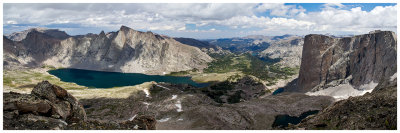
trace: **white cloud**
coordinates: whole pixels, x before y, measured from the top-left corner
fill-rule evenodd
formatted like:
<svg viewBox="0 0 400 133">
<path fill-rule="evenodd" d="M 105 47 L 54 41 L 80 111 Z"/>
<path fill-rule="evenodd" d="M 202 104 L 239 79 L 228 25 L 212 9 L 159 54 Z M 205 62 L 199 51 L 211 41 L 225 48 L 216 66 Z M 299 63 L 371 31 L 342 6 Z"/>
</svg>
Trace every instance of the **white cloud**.
<svg viewBox="0 0 400 133">
<path fill-rule="evenodd" d="M 178 31 L 182 31 L 186 30 L 186 26 L 184 26 L 180 28 L 179 27 Z"/>
<path fill-rule="evenodd" d="M 346 10 L 334 8 L 325 8 L 320 12 L 313 12 L 306 14 L 302 13 L 298 15 L 295 19 L 303 21 L 308 21 L 316 24 L 314 28 L 313 27 L 314 31 L 325 31 L 333 33 L 337 33 L 341 31 L 346 32 L 352 32 L 357 34 L 362 33 L 367 33 L 367 32 L 375 29 L 396 30 L 397 26 L 397 5 L 393 6 L 388 6 L 384 7 L 378 6 L 369 12 L 365 11 L 362 11 L 360 7 L 351 8 L 350 10 Z"/>
<path fill-rule="evenodd" d="M 340 3 L 327 3 L 323 5 L 325 8 L 343 8 L 346 6 Z"/>
<path fill-rule="evenodd" d="M 6 20 L 6 24 L 19 24 L 15 21 L 11 20 L 7 21 Z"/>
<path fill-rule="evenodd" d="M 294 5 L 285 5 L 282 3 L 271 3 L 267 4 L 263 4 L 259 5 L 256 9 L 259 13 L 260 12 L 270 11 L 270 14 L 274 16 L 292 16 L 297 14 L 301 12 L 306 12 L 304 11 L 306 10 L 301 7 L 298 8 Z"/>
<path fill-rule="evenodd" d="M 197 3 L 193 4 L 3 4 L 4 12 L 3 25 L 28 24 L 46 25 L 53 24 L 77 24 L 83 27 L 94 27 L 100 30 L 106 29 L 117 30 L 122 25 L 141 30 L 174 31 L 178 33 L 190 32 L 207 33 L 209 32 L 233 35 L 251 34 L 261 34 L 265 35 L 284 34 L 334 33 L 366 33 L 374 29 L 396 30 L 397 26 L 397 6 L 387 6 L 383 7 L 379 6 L 370 11 L 364 11 L 359 7 L 349 8 L 342 4 L 324 4 L 319 12 L 307 12 L 303 7 L 294 5 L 286 5 L 281 3 L 267 4 L 258 4 L 254 3 L 246 4 L 226 4 L 216 3 L 208 4 L 204 3 L 200 4 Z M 197 28 L 202 27 L 207 28 L 190 30 L 186 29 L 186 24 L 195 24 Z M 221 30 L 215 27 L 228 27 L 226 31 Z M 68 27 L 61 27 L 71 31 L 75 29 Z M 13 29 L 5 29 L 5 31 L 10 31 Z M 271 16 L 265 15 L 266 11 Z M 232 31 L 238 32 L 233 34 Z"/>
</svg>

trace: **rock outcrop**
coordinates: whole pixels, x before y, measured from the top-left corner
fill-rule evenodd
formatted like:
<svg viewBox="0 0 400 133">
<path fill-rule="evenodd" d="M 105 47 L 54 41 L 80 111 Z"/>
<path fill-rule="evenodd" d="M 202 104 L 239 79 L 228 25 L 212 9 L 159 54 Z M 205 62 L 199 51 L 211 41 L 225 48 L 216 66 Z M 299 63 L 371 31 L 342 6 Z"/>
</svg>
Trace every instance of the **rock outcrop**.
<svg viewBox="0 0 400 133">
<path fill-rule="evenodd" d="M 111 121 L 101 122 L 94 120 L 88 120 L 83 106 L 70 94 L 64 89 L 56 85 L 52 85 L 48 81 L 44 81 L 37 84 L 32 91 L 31 94 L 21 94 L 12 92 L 8 93 L 3 93 L 3 122 L 3 128 L 7 130 L 24 130 L 28 129 L 30 130 L 67 129 L 79 130 L 86 129 L 101 129 L 105 130 L 114 129 L 156 129 L 156 119 L 152 116 L 144 115 L 140 115 L 132 119 L 127 121 L 115 122 Z"/>
<path fill-rule="evenodd" d="M 87 120 L 85 111 L 82 105 L 71 95 L 65 90 L 59 87 L 60 86 L 53 85 L 46 81 L 37 84 L 32 91 L 31 94 L 8 93 L 4 93 L 3 109 L 5 122 L 3 126 L 7 129 L 47 129 L 64 129 L 68 124 Z M 31 126 L 31 124 L 37 124 L 36 122 L 43 123 L 43 125 Z"/>
<path fill-rule="evenodd" d="M 380 81 L 387 80 L 396 73 L 397 69 L 396 62 L 396 46 L 397 42 L 395 33 L 388 31 L 379 31 L 368 34 L 358 35 L 353 37 L 335 38 L 323 35 L 316 35 L 314 34 L 305 36 L 300 70 L 297 85 L 299 91 L 307 92 L 308 91 L 315 91 L 346 84 L 358 90 L 372 90 Z"/>
<path fill-rule="evenodd" d="M 395 79 L 394 82 L 388 83 L 381 83 L 376 87 L 372 93 L 368 93 L 362 96 L 355 97 L 351 97 L 345 100 L 342 100 L 335 103 L 316 115 L 309 117 L 305 119 L 299 124 L 293 127 L 293 129 L 337 129 L 358 130 L 365 129 L 372 130 L 370 129 L 389 130 L 397 130 L 397 85 Z"/>
<path fill-rule="evenodd" d="M 55 67 L 72 68 L 92 70 L 120 72 L 140 73 L 151 74 L 164 74 L 175 71 L 179 71 L 190 70 L 194 68 L 201 69 L 205 68 L 212 58 L 198 48 L 180 43 L 172 38 L 155 34 L 151 32 L 142 32 L 134 30 L 123 25 L 118 32 L 111 32 L 106 34 L 102 31 L 99 35 L 95 34 L 89 34 L 82 36 L 76 36 L 65 39 L 61 39 L 35 30 L 30 31 L 22 41 L 16 41 L 4 40 L 4 46 L 5 68 L 12 68 L 13 66 L 8 67 L 7 65 L 17 64 L 28 67 L 40 67 L 44 65 L 50 65 Z"/>
<path fill-rule="evenodd" d="M 254 79 L 248 76 L 243 77 L 232 82 L 228 81 L 221 82 L 202 89 L 203 94 L 204 93 L 215 101 L 219 103 L 237 103 L 242 101 L 246 101 L 251 99 L 255 99 L 259 97 L 268 93 L 266 90 L 266 86 L 263 84 L 254 80 Z"/>
<path fill-rule="evenodd" d="M 275 95 L 263 96 L 255 98 L 249 98 L 245 100 L 239 100 L 239 102 L 230 104 L 226 103 L 219 103 L 202 92 L 201 89 L 188 85 L 177 85 L 165 83 L 156 83 L 149 90 L 145 90 L 132 93 L 128 98 L 108 98 L 80 99 L 81 103 L 86 107 L 87 112 L 89 118 L 95 118 L 100 121 L 116 119 L 125 120 L 136 118 L 140 115 L 154 115 L 157 121 L 156 128 L 162 130 L 191 130 L 198 129 L 202 130 L 221 129 L 230 130 L 234 129 L 238 130 L 253 129 L 273 129 L 272 126 L 276 115 L 282 115 L 299 116 L 303 113 L 312 110 L 321 110 L 327 107 L 334 101 L 333 98 L 326 96 L 310 96 L 300 93 L 282 93 Z M 259 85 L 247 79 L 237 85 L 237 87 L 242 86 L 241 89 L 246 90 L 251 93 L 252 89 Z M 253 96 L 258 96 L 254 92 Z"/>
</svg>

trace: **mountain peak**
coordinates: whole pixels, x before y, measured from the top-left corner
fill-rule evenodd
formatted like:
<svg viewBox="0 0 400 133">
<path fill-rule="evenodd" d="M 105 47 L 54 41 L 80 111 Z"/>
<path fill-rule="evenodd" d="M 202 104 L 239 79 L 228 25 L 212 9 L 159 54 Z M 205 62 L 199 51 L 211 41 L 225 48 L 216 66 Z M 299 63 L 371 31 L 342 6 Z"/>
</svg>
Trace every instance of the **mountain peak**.
<svg viewBox="0 0 400 133">
<path fill-rule="evenodd" d="M 99 35 L 102 36 L 106 36 L 104 31 L 102 30 Z"/>
<path fill-rule="evenodd" d="M 125 30 L 132 30 L 132 28 L 122 25 L 120 28 L 120 31 Z"/>
</svg>

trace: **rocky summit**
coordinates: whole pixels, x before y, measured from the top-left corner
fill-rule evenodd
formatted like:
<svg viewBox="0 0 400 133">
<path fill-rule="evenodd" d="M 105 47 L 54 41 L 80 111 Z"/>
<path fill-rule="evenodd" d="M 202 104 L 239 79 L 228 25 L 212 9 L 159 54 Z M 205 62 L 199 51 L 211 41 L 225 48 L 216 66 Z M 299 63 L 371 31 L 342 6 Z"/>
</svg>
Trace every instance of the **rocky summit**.
<svg viewBox="0 0 400 133">
<path fill-rule="evenodd" d="M 310 34 L 305 37 L 300 70 L 297 85 L 298 83 L 298 90 L 304 92 L 321 90 L 345 84 L 353 87 L 358 90 L 372 90 L 381 80 L 389 80 L 391 76 L 395 75 L 397 70 L 396 61 L 396 48 L 397 44 L 396 33 L 389 31 L 376 31 L 369 34 L 359 35 L 353 37 L 335 38 L 323 35 Z"/>
<path fill-rule="evenodd" d="M 82 129 L 155 129 L 155 125 L 156 121 L 150 116 L 139 116 L 136 118 L 129 121 L 125 121 L 118 123 L 109 122 L 107 123 L 90 120 L 87 120 L 86 112 L 81 104 L 70 94 L 64 89 L 56 85 L 53 85 L 46 81 L 44 81 L 39 83 L 35 86 L 30 94 L 21 94 L 12 92 L 8 93 L 3 93 L 3 121 L 4 119 L 3 128 L 6 129 L 37 129 L 41 130 L 50 129 L 75 129 L 73 130 Z"/>
<path fill-rule="evenodd" d="M 40 67 L 46 65 L 52 66 L 58 68 L 72 68 L 92 70 L 120 72 L 155 74 L 166 74 L 175 71 L 190 70 L 194 68 L 198 69 L 202 69 L 213 59 L 198 48 L 180 43 L 172 38 L 166 36 L 155 34 L 151 32 L 143 32 L 137 31 L 123 25 L 119 31 L 115 32 L 95 34 L 89 34 L 81 36 L 76 36 L 65 38 L 55 37 L 55 35 L 35 29 L 26 31 L 26 36 L 21 36 L 15 41 L 4 38 L 4 62 L 6 70 L 22 66 L 29 67 Z M 10 38 L 18 38 L 16 37 L 10 36 Z"/>
</svg>

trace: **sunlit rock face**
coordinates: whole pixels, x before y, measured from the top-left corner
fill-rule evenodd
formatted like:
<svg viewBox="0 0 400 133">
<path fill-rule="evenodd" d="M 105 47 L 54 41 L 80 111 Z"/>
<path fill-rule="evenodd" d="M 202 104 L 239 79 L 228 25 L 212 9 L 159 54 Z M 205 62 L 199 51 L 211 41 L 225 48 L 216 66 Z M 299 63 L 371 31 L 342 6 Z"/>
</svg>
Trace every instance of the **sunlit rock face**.
<svg viewBox="0 0 400 133">
<path fill-rule="evenodd" d="M 298 90 L 305 92 L 310 91 L 316 91 L 329 88 L 333 90 L 328 92 L 337 92 L 337 86 L 345 84 L 358 90 L 363 91 L 370 91 L 383 80 L 389 80 L 395 74 L 397 69 L 396 64 L 396 46 L 397 42 L 395 33 L 390 31 L 376 31 L 368 34 L 353 36 L 354 37 L 335 38 L 323 35 L 307 35 L 304 40 L 304 44 L 298 82 Z M 363 94 L 366 92 L 357 92 L 355 94 Z"/>
<path fill-rule="evenodd" d="M 151 32 L 142 32 L 134 30 L 128 27 L 122 26 L 119 31 L 115 32 L 95 34 L 90 34 L 71 37 L 65 39 L 54 37 L 46 33 L 35 30 L 29 31 L 21 41 L 13 41 L 6 38 L 4 42 L 4 53 L 6 68 L 12 68 L 13 66 L 20 65 L 28 67 L 36 67 L 46 65 L 50 65 L 55 67 L 72 68 L 107 71 L 137 73 L 154 74 L 163 74 L 175 71 L 189 70 L 195 68 L 202 69 L 213 59 L 198 48 L 180 43 L 170 37 L 154 34 Z M 9 67 L 6 65 L 13 65 Z"/>
</svg>

